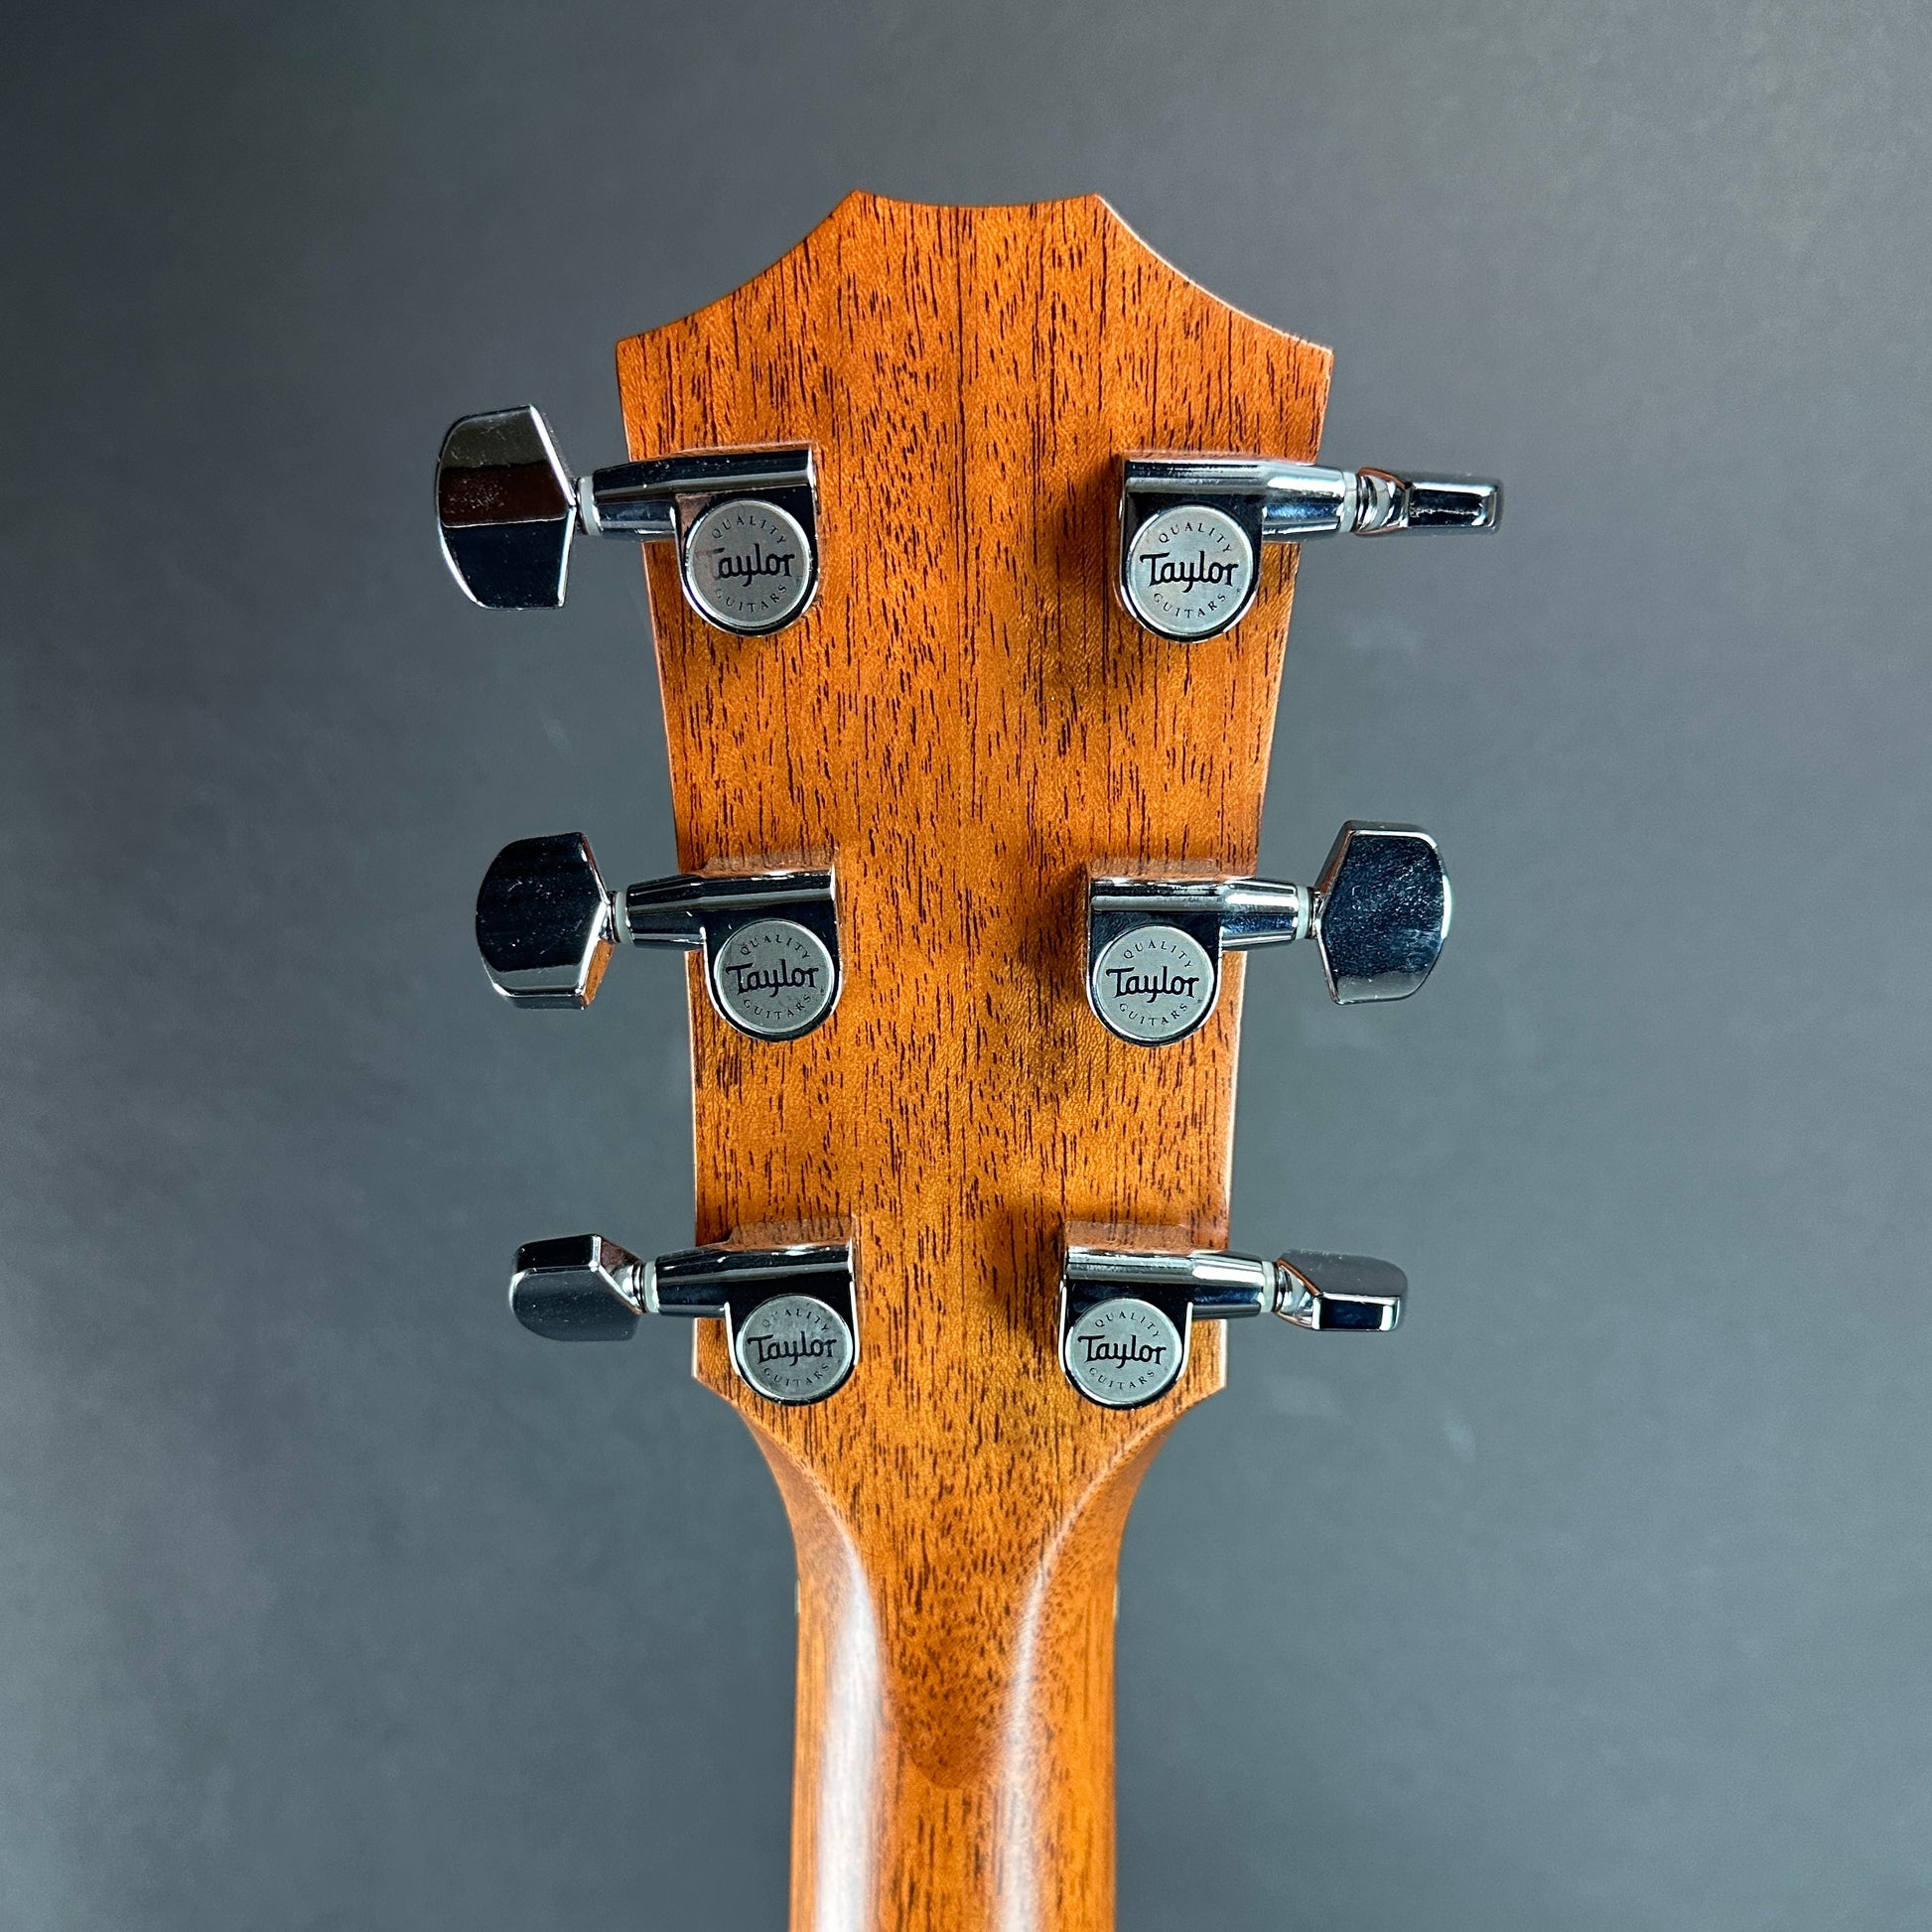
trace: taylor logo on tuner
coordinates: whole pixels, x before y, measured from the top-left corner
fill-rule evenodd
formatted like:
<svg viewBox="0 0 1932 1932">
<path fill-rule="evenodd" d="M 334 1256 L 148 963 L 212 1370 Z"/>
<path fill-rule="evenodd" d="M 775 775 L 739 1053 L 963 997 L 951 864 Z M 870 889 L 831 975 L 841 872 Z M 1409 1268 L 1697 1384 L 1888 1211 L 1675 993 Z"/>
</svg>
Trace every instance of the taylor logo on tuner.
<svg viewBox="0 0 1932 1932">
<path fill-rule="evenodd" d="M 1089 991 L 1096 1014 L 1116 1034 L 1141 1043 L 1158 1043 L 1180 1037 L 1198 1026 L 1212 1005 L 1215 984 L 1213 963 L 1205 949 L 1187 933 L 1173 926 L 1148 925 L 1121 934 L 1102 949 L 1093 967 Z"/>
<path fill-rule="evenodd" d="M 1202 554 L 1191 557 L 1157 555 L 1145 556 L 1146 580 L 1150 587 L 1177 587 L 1182 597 L 1197 586 L 1231 585 L 1237 581 L 1240 567 L 1235 559 L 1211 560 Z"/>
<path fill-rule="evenodd" d="M 1080 1393 L 1108 1408 L 1132 1408 L 1157 1398 L 1173 1383 L 1182 1364 L 1182 1339 L 1169 1316 L 1153 1305 L 1128 1295 L 1097 1304 L 1067 1328 L 1062 1350 L 1063 1366 Z"/>
<path fill-rule="evenodd" d="M 766 1038 L 788 1038 L 810 1030 L 828 1013 L 837 993 L 832 956 L 822 940 L 806 926 L 789 919 L 771 918 L 753 921 L 734 932 L 718 953 L 712 976 L 718 1003 L 734 1024 Z"/>
<path fill-rule="evenodd" d="M 1163 967 L 1153 972 L 1142 972 L 1130 967 L 1104 967 L 1105 975 L 1112 983 L 1110 991 L 1114 1000 L 1125 1001 L 1145 998 L 1150 1003 L 1172 999 L 1191 1000 L 1196 996 L 1201 980 L 1199 975 L 1173 973 Z"/>
<path fill-rule="evenodd" d="M 766 967 L 754 963 L 736 963 L 726 959 L 721 965 L 721 971 L 732 976 L 734 993 L 740 996 L 764 994 L 773 995 L 791 992 L 795 989 L 817 989 L 821 969 L 815 964 L 798 965 L 781 957 L 774 966 Z"/>
<path fill-rule="evenodd" d="M 1152 1343 L 1133 1335 L 1117 1340 L 1102 1334 L 1088 1334 L 1080 1339 L 1081 1359 L 1086 1364 L 1109 1363 L 1128 1368 L 1144 1363 L 1158 1363 L 1165 1360 L 1169 1352 L 1165 1344 Z"/>
<path fill-rule="evenodd" d="M 794 1334 L 779 1336 L 754 1336 L 749 1338 L 749 1346 L 758 1365 L 762 1368 L 779 1362 L 795 1369 L 800 1362 L 832 1361 L 839 1351 L 839 1344 L 833 1336 Z"/>
<path fill-rule="evenodd" d="M 1126 585 L 1129 601 L 1139 616 L 1161 631 L 1182 639 L 1201 638 L 1219 630 L 1238 614 L 1252 592 L 1255 552 L 1244 530 L 1225 512 L 1205 505 L 1186 505 L 1161 512 L 1144 522 L 1133 538 Z"/>
<path fill-rule="evenodd" d="M 686 540 L 686 585 L 694 603 L 713 621 L 750 633 L 774 628 L 800 612 L 812 589 L 809 542 L 801 524 L 783 508 L 759 498 L 737 498 L 711 507 L 695 521 Z"/>
<path fill-rule="evenodd" d="M 759 1304 L 739 1325 L 734 1340 L 738 1366 L 747 1381 L 766 1398 L 787 1403 L 816 1401 L 835 1390 L 851 1371 L 856 1351 L 853 1332 L 836 1311 L 810 1294 L 783 1294 Z"/>
<path fill-rule="evenodd" d="M 755 543 L 750 553 L 741 556 L 722 551 L 713 563 L 714 575 L 722 582 L 740 582 L 749 587 L 759 577 L 776 576 L 791 577 L 797 560 L 791 554 L 777 553 L 768 556 Z"/>
</svg>

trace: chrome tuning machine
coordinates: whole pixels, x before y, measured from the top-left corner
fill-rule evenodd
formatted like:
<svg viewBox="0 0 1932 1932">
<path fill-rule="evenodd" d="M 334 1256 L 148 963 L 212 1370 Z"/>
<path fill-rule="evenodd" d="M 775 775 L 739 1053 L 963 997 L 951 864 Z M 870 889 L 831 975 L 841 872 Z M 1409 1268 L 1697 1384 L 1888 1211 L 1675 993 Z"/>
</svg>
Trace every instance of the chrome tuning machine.
<svg viewBox="0 0 1932 1932">
<path fill-rule="evenodd" d="M 539 1241 L 519 1248 L 510 1287 L 510 1309 L 525 1327 L 544 1338 L 569 1341 L 629 1339 L 646 1313 L 725 1318 L 731 1357 L 738 1374 L 760 1395 L 788 1406 L 817 1402 L 835 1393 L 850 1376 L 858 1356 L 856 1286 L 852 1243 L 803 1242 L 772 1247 L 710 1246 L 678 1251 L 644 1262 L 599 1234 Z"/>
<path fill-rule="evenodd" d="M 695 610 L 712 624 L 742 635 L 763 634 L 795 621 L 811 602 L 818 576 L 815 476 L 811 452 L 803 446 L 701 452 L 613 466 L 573 479 L 542 413 L 530 406 L 461 418 L 444 438 L 436 473 L 437 509 L 444 556 L 459 585 L 477 604 L 493 609 L 557 608 L 565 601 L 569 557 L 575 532 L 676 544 L 684 593 Z"/>
<path fill-rule="evenodd" d="M 1373 469 L 1346 471 L 1269 459 L 1204 456 L 1134 456 L 1125 460 L 1120 504 L 1121 538 L 1119 592 L 1133 618 L 1163 637 L 1194 643 L 1227 630 L 1246 614 L 1257 592 L 1261 543 L 1302 541 L 1336 534 L 1382 535 L 1407 530 L 1493 532 L 1502 520 L 1502 485 L 1491 480 L 1455 477 L 1428 478 Z"/>
<path fill-rule="evenodd" d="M 1296 1326 L 1321 1331 L 1384 1332 L 1396 1327 L 1408 1288 L 1401 1269 L 1370 1257 L 1295 1251 L 1274 1261 L 1210 1250 L 1165 1252 L 1075 1241 L 1065 1249 L 1060 1292 L 1059 1346 L 1062 1369 L 1080 1395 L 1104 1407 L 1129 1410 L 1156 1401 L 1175 1384 L 1187 1362 L 1193 1320 L 1239 1318 L 1270 1311 Z"/>
<path fill-rule="evenodd" d="M 1091 878 L 1088 891 L 1088 1000 L 1095 1014 L 1117 1036 L 1144 1045 L 1166 1045 L 1185 1037 L 1205 1023 L 1218 998 L 1222 952 L 1291 943 L 1306 934 L 1314 938 L 1331 998 L 1339 1005 L 1407 998 L 1422 986 L 1440 955 L 1450 923 L 1451 890 L 1433 837 L 1415 826 L 1352 821 L 1344 823 L 1312 888 L 1257 879 Z"/>
<path fill-rule="evenodd" d="M 824 1022 L 837 1002 L 842 977 L 833 875 L 830 870 L 679 875 L 634 885 L 618 895 L 607 888 L 585 837 L 574 832 L 514 842 L 495 857 L 480 889 L 476 916 L 477 941 L 493 986 L 513 1006 L 582 1008 L 590 1004 L 619 941 L 704 952 L 706 987 L 715 1008 L 734 1027 L 759 1039 L 781 1040 L 801 1036 Z"/>
</svg>

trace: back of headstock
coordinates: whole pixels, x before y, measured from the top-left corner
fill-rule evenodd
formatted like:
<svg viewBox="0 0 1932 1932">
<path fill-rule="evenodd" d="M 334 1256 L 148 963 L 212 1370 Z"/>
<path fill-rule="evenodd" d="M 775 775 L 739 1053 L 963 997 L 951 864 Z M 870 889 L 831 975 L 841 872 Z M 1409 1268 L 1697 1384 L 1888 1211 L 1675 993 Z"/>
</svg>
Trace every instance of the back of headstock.
<svg viewBox="0 0 1932 1932">
<path fill-rule="evenodd" d="M 1448 891 L 1433 843 L 1410 827 L 1352 826 L 1311 888 L 1251 880 L 1299 543 L 1336 529 L 1494 525 L 1494 486 L 1313 469 L 1330 357 L 1232 311 L 1159 260 L 1096 199 L 1017 208 L 936 208 L 853 197 L 783 260 L 724 300 L 618 348 L 630 463 L 575 482 L 528 411 L 458 426 L 439 479 L 446 551 L 480 602 L 559 602 L 571 528 L 662 537 L 645 548 L 683 876 L 613 896 L 572 835 L 509 848 L 486 881 L 478 927 L 497 987 L 521 1004 L 584 1005 L 621 939 L 690 948 L 698 1251 L 639 1265 L 610 1243 L 540 1244 L 519 1258 L 518 1310 L 540 1332 L 628 1333 L 644 1311 L 700 1314 L 696 1372 L 750 1422 L 783 1488 L 798 1544 L 802 1602 L 793 1926 L 1108 1926 L 1112 1915 L 1112 1618 L 1118 1536 L 1145 1460 L 1180 1413 L 1222 1385 L 1225 1318 L 1272 1311 L 1305 1327 L 1392 1327 L 1401 1275 L 1349 1256 L 1225 1257 L 1242 950 L 1313 935 L 1336 998 L 1397 998 L 1421 985 L 1448 930 Z"/>
</svg>

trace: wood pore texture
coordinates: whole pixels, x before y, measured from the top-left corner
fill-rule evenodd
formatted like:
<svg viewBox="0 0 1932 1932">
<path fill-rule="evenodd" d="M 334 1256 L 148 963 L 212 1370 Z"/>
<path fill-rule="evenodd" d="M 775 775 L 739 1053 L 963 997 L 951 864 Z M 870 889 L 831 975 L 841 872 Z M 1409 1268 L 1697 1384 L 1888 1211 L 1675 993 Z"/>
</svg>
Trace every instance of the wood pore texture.
<svg viewBox="0 0 1932 1932">
<path fill-rule="evenodd" d="M 1088 869 L 1253 871 L 1293 578 L 1293 552 L 1268 546 L 1257 604 L 1236 631 L 1187 647 L 1140 629 L 1116 600 L 1118 459 L 1134 450 L 1226 451 L 1313 459 L 1330 355 L 1238 314 L 1161 261 L 1096 197 L 1022 207 L 937 208 L 855 195 L 773 267 L 719 303 L 619 345 L 619 373 L 631 456 L 780 442 L 810 443 L 817 459 L 822 586 L 803 620 L 759 640 L 719 632 L 686 606 L 667 547 L 646 550 L 682 866 L 740 868 L 829 852 L 835 861 L 846 981 L 832 1020 L 797 1042 L 759 1043 L 727 1028 L 691 977 L 698 1239 L 759 1224 L 849 1220 L 858 1241 L 861 1356 L 851 1383 L 823 1405 L 788 1410 L 758 1398 L 730 1371 L 721 1322 L 699 1324 L 697 1375 L 747 1418 L 784 1492 L 801 1571 L 791 1927 L 797 1932 L 1103 1932 L 1113 1924 L 1113 1629 L 1119 1537 L 1141 1472 L 1170 1425 L 1223 1382 L 1223 1329 L 1203 1323 L 1181 1386 L 1147 1410 L 1110 1414 L 1077 1398 L 1055 1361 L 1058 1248 L 1068 1221 L 1146 1224 L 1208 1247 L 1225 1241 L 1242 961 L 1229 958 L 1218 1013 L 1185 1043 L 1151 1051 L 1109 1035 L 1085 1004 L 1083 888 Z"/>
</svg>

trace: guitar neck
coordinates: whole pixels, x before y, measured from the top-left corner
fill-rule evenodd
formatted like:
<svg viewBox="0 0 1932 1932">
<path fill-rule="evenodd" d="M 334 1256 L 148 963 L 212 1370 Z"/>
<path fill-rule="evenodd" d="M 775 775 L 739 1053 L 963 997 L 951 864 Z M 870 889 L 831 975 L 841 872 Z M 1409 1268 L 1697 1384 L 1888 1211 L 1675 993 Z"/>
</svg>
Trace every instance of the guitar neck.
<svg viewBox="0 0 1932 1932">
<path fill-rule="evenodd" d="M 1114 1921 L 1114 1637 L 1117 1566 L 1122 1525 L 1155 1442 L 1147 1442 L 1096 1483 L 1084 1507 L 1049 1541 L 1016 1549 L 990 1498 L 972 1496 L 958 1466 L 911 1543 L 895 1544 L 895 1527 L 878 1522 L 859 1532 L 781 1449 L 767 1449 L 792 1523 L 800 1571 L 791 1919 L 793 1932 L 918 1932 L 965 1928 L 1026 1932 L 1108 1932 Z"/>
<path fill-rule="evenodd" d="M 1337 1003 L 1407 998 L 1430 974 L 1448 928 L 1449 889 L 1435 842 L 1416 826 L 1349 821 L 1311 887 L 1251 878 L 1298 557 L 1312 535 L 1495 526 L 1496 484 L 1315 466 L 1329 354 L 1232 311 L 1155 256 L 1097 199 L 1007 208 L 928 208 L 856 195 L 769 270 L 708 308 L 618 345 L 629 462 L 573 479 L 534 408 L 462 419 L 446 437 L 437 487 L 445 557 L 478 604 L 522 610 L 561 603 L 577 530 L 643 542 L 683 873 L 612 893 L 581 833 L 518 840 L 497 856 L 479 895 L 478 939 L 496 989 L 517 1006 L 588 1006 L 620 940 L 689 949 L 698 1242 L 647 1264 L 599 1234 L 533 1242 L 519 1253 L 511 1304 L 529 1328 L 564 1340 L 627 1337 L 646 1314 L 696 1316 L 696 1374 L 750 1424 L 786 1498 L 801 1574 L 792 1932 L 1107 1932 L 1113 1921 L 1113 1634 L 1119 1539 L 1140 1477 L 1171 1426 L 1223 1383 L 1227 1320 L 1270 1311 L 1305 1329 L 1392 1328 L 1405 1281 L 1388 1263 L 1298 1248 L 1273 1261 L 1224 1253 L 1244 950 L 1310 937 Z"/>
</svg>

